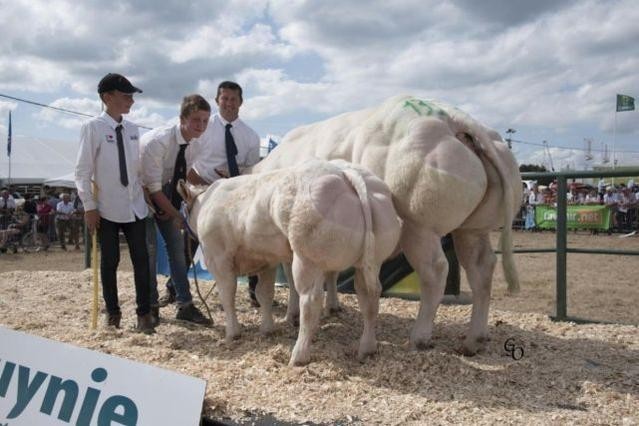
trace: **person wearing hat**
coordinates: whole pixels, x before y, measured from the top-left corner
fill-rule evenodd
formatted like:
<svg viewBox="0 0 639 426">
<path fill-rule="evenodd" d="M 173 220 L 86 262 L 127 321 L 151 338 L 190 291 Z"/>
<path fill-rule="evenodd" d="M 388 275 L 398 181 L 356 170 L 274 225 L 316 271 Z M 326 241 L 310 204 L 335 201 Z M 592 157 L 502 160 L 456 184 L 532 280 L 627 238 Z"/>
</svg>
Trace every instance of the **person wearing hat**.
<svg viewBox="0 0 639 426">
<path fill-rule="evenodd" d="M 137 330 L 151 334 L 154 330 L 149 301 L 149 268 L 146 242 L 145 219 L 148 213 L 140 177 L 139 142 L 139 131 L 137 126 L 122 117 L 129 112 L 134 102 L 133 93 L 143 93 L 121 74 L 109 73 L 98 83 L 98 94 L 106 109 L 98 116 L 83 124 L 80 136 L 80 147 L 75 168 L 75 182 L 85 209 L 85 221 L 90 233 L 97 232 L 99 237 L 101 253 L 100 272 L 106 312 L 107 325 L 120 328 L 121 314 L 118 298 L 116 273 L 120 258 L 119 241 L 119 230 L 124 233 L 133 265 L 136 296 Z"/>
</svg>

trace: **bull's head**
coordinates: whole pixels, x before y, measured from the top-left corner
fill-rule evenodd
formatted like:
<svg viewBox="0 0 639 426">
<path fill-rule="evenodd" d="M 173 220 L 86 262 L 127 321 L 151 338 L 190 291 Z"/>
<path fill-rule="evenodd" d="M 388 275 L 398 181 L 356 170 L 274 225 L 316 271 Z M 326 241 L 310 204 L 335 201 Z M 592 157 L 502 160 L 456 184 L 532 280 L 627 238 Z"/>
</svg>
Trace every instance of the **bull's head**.
<svg viewBox="0 0 639 426">
<path fill-rule="evenodd" d="M 180 179 L 177 185 L 177 190 L 180 195 L 185 202 L 187 206 L 187 210 L 191 210 L 196 199 L 199 195 L 206 191 L 206 189 L 209 187 L 205 185 L 194 185 Z"/>
<path fill-rule="evenodd" d="M 204 185 L 193 185 L 183 180 L 179 180 L 176 189 L 186 204 L 187 229 L 192 238 L 197 239 L 197 217 L 199 209 L 199 204 L 196 203 L 198 196 L 202 194 L 207 190 L 208 186 Z"/>
</svg>

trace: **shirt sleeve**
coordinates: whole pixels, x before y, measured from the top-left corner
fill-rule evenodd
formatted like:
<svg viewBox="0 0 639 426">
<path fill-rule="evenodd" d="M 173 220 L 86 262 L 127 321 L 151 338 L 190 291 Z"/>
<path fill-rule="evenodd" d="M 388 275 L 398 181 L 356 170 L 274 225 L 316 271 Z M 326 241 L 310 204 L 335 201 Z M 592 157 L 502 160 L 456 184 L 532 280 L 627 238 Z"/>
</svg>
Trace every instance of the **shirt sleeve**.
<svg viewBox="0 0 639 426">
<path fill-rule="evenodd" d="M 78 191 L 78 195 L 81 199 L 87 211 L 97 209 L 97 203 L 93 192 L 92 181 L 95 169 L 95 159 L 97 151 L 98 142 L 94 138 L 92 127 L 89 123 L 85 123 L 81 128 L 80 137 L 80 143 L 78 155 L 76 163 L 75 174 L 75 181 Z"/>
<path fill-rule="evenodd" d="M 248 150 L 245 167 L 250 167 L 256 164 L 260 161 L 260 141 L 259 137 L 255 132 L 251 132 L 251 136 L 250 141 L 248 146 Z"/>
<path fill-rule="evenodd" d="M 197 142 L 197 153 L 195 153 L 192 168 L 201 178 L 210 183 L 212 183 L 220 177 L 214 172 L 215 165 L 213 161 L 214 156 L 212 132 L 208 131 L 202 136 L 201 136 Z M 211 122 L 209 126 L 214 125 Z"/>
<path fill-rule="evenodd" d="M 151 194 L 162 190 L 162 183 L 163 161 L 164 148 L 160 141 L 152 138 L 151 139 L 142 141 L 140 145 L 141 153 L 141 160 L 142 180 L 143 184 Z"/>
</svg>

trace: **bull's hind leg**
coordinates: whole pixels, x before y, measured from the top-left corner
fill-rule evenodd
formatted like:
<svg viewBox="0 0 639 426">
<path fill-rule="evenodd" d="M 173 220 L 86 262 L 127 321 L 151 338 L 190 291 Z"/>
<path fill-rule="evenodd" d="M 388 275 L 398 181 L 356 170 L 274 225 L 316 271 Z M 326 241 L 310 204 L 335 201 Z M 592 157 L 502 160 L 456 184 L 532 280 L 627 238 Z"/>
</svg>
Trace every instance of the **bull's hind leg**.
<svg viewBox="0 0 639 426">
<path fill-rule="evenodd" d="M 262 319 L 260 327 L 260 332 L 264 334 L 268 334 L 272 333 L 274 329 L 274 325 L 272 313 L 273 300 L 274 296 L 274 285 L 276 273 L 276 269 L 272 268 L 261 272 L 258 274 L 259 278 L 256 290 L 256 296 L 259 303 Z"/>
<path fill-rule="evenodd" d="M 458 231 L 453 232 L 455 248 L 460 263 L 465 270 L 472 293 L 473 306 L 469 331 L 464 340 L 461 352 L 466 355 L 474 355 L 480 350 L 488 336 L 487 326 L 493 273 L 496 262 L 496 257 L 491 247 L 488 234 L 484 232 Z"/>
<path fill-rule="evenodd" d="M 406 257 L 419 276 L 420 282 L 420 303 L 419 312 L 410 336 L 410 349 L 426 349 L 432 346 L 430 342 L 432 334 L 434 321 L 438 307 L 443 297 L 448 269 L 448 263 L 441 246 L 440 237 L 428 230 L 405 223 L 402 232 L 400 243 Z"/>
<path fill-rule="evenodd" d="M 324 281 L 324 273 L 311 262 L 306 259 L 302 259 L 298 256 L 294 254 L 292 269 L 296 289 L 299 294 L 300 324 L 298 337 L 292 353 L 289 365 L 304 365 L 310 363 L 310 346 L 314 335 L 319 325 L 322 308 L 323 287 Z"/>
<path fill-rule="evenodd" d="M 327 315 L 335 314 L 340 311 L 340 307 L 337 292 L 337 281 L 339 273 L 337 272 L 327 272 L 325 282 L 326 289 L 325 310 Z"/>
<path fill-rule="evenodd" d="M 287 279 L 289 290 L 289 294 L 287 310 L 286 315 L 286 321 L 291 325 L 295 327 L 299 325 L 300 308 L 299 307 L 299 296 L 296 289 L 291 264 L 287 263 L 282 264 Z"/>
<path fill-rule="evenodd" d="M 379 273 L 379 269 L 371 273 L 366 276 L 361 269 L 357 269 L 355 273 L 355 287 L 359 305 L 363 317 L 364 327 L 362 335 L 360 339 L 358 353 L 358 358 L 361 362 L 366 356 L 375 354 L 377 351 L 376 327 L 379 310 L 379 300 L 381 293 L 381 284 L 378 279 Z M 366 282 L 367 279 L 372 282 Z"/>
</svg>

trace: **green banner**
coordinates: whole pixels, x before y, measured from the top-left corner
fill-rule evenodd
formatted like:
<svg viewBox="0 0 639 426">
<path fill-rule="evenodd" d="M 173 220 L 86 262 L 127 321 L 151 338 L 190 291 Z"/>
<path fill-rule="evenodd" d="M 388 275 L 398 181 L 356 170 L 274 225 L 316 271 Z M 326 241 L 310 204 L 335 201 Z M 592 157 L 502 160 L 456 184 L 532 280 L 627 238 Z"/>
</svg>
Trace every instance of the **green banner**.
<svg viewBox="0 0 639 426">
<path fill-rule="evenodd" d="M 616 110 L 617 112 L 624 111 L 631 111 L 635 109 L 634 100 L 634 98 L 630 96 L 626 95 L 617 94 L 617 101 Z"/>
<path fill-rule="evenodd" d="M 611 224 L 611 212 L 610 208 L 604 205 L 569 205 L 567 208 L 567 229 L 591 229 L 608 230 Z M 535 209 L 535 217 L 536 227 L 543 229 L 555 229 L 557 212 L 555 207 L 547 205 L 537 205 Z"/>
</svg>

